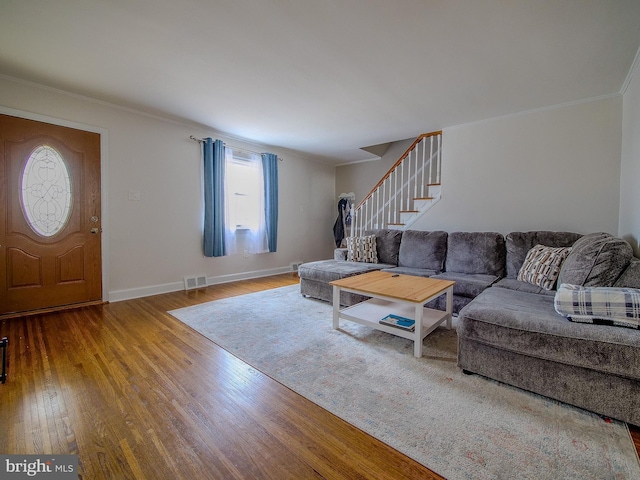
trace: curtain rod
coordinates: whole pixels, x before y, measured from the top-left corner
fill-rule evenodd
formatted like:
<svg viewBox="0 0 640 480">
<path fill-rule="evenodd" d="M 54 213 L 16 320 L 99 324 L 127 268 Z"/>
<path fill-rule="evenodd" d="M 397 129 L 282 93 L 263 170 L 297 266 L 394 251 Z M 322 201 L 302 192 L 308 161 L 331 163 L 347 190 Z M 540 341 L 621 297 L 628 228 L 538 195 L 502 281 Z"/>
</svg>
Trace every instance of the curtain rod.
<svg viewBox="0 0 640 480">
<path fill-rule="evenodd" d="M 244 148 L 239 147 L 235 147 L 231 145 L 229 145 L 223 142 L 225 146 L 227 146 L 232 149 L 246 152 L 251 153 L 258 155 L 262 155 L 262 152 L 257 152 Z M 192 140 L 197 142 L 201 144 L 206 140 L 204 139 L 199 139 L 192 135 L 189 138 Z M 278 157 L 279 162 L 284 160 L 280 157 Z"/>
</svg>

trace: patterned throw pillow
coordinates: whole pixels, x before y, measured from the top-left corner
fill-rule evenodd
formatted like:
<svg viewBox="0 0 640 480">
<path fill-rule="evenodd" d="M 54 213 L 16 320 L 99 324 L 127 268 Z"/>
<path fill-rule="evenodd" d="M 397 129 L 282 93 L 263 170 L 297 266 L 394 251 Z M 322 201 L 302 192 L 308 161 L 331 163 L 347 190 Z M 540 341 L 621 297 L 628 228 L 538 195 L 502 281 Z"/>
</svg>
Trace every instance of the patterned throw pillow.
<svg viewBox="0 0 640 480">
<path fill-rule="evenodd" d="M 555 310 L 561 315 L 575 322 L 627 327 L 640 329 L 640 290 L 631 288 L 613 287 L 586 287 L 564 283 L 559 286 L 554 299 Z"/>
<path fill-rule="evenodd" d="M 552 290 L 557 280 L 563 262 L 567 257 L 571 251 L 571 247 L 552 247 L 541 245 L 537 245 L 530 249 L 520 270 L 518 276 L 518 280 L 538 286 L 546 290 Z"/>
<path fill-rule="evenodd" d="M 376 244 L 376 235 L 369 235 L 371 236 L 355 237 L 347 237 L 347 261 L 363 262 L 370 263 L 378 263 Z"/>
</svg>

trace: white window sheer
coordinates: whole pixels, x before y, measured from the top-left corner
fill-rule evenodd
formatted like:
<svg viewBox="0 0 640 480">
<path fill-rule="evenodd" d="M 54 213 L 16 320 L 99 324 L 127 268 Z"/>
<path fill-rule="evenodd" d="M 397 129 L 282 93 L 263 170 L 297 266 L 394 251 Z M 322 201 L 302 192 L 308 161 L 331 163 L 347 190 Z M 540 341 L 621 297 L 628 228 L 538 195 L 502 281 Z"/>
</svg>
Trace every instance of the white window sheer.
<svg viewBox="0 0 640 480">
<path fill-rule="evenodd" d="M 227 254 L 234 254 L 240 251 L 253 254 L 268 252 L 268 244 L 265 219 L 264 190 L 264 180 L 262 162 L 260 155 L 248 153 L 243 151 L 225 147 L 225 180 L 226 200 L 225 227 Z"/>
</svg>

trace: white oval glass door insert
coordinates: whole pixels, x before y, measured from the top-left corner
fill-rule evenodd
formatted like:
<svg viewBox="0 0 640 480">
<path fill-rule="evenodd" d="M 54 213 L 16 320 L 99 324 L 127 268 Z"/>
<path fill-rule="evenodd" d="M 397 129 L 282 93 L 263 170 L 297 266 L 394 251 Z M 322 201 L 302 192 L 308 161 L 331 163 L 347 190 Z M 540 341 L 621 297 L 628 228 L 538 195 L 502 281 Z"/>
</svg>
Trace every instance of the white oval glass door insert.
<svg viewBox="0 0 640 480">
<path fill-rule="evenodd" d="M 46 237 L 54 236 L 64 228 L 71 214 L 72 196 L 69 172 L 63 158 L 57 150 L 47 145 L 43 145 L 36 148 L 29 157 L 26 163 L 22 174 L 21 189 L 21 201 L 24 214 L 31 228 L 39 235 Z"/>
</svg>

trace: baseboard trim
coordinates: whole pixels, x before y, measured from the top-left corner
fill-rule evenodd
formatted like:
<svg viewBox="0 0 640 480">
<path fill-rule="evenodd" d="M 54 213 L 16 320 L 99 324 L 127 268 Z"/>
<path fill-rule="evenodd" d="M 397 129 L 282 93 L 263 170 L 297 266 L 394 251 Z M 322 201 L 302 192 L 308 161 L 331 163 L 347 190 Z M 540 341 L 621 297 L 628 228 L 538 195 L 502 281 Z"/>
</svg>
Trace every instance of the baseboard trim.
<svg viewBox="0 0 640 480">
<path fill-rule="evenodd" d="M 184 290 L 184 280 L 165 284 L 134 288 L 130 289 L 117 290 L 109 292 L 109 297 L 108 301 L 111 303 L 139 298 Z M 210 277 L 207 277 L 207 286 L 227 283 L 242 280 L 252 279 L 292 272 L 291 266 L 231 274 Z"/>
<path fill-rule="evenodd" d="M 252 279 L 292 272 L 291 266 L 287 266 L 285 267 L 281 267 L 256 271 L 245 272 L 234 274 L 223 275 L 214 277 L 207 277 L 207 285 L 213 285 L 227 283 L 235 281 Z"/>
</svg>

